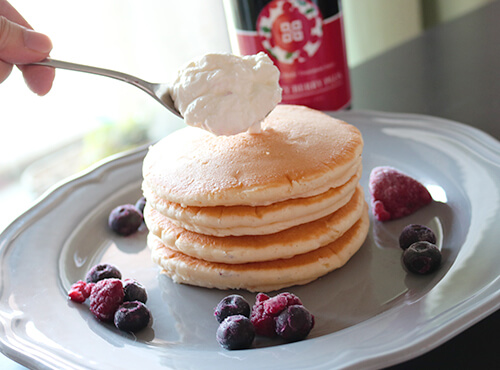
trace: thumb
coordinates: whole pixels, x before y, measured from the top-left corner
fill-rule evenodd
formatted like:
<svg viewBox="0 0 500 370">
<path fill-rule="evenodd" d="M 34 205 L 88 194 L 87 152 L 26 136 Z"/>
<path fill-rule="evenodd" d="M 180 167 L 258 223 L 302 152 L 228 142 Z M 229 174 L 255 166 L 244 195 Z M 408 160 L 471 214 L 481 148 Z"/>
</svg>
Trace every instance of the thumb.
<svg viewBox="0 0 500 370">
<path fill-rule="evenodd" d="M 13 64 L 23 64 L 41 60 L 47 57 L 52 48 L 52 44 L 49 38 L 45 35 L 19 25 L 0 15 L 0 60 Z"/>
</svg>

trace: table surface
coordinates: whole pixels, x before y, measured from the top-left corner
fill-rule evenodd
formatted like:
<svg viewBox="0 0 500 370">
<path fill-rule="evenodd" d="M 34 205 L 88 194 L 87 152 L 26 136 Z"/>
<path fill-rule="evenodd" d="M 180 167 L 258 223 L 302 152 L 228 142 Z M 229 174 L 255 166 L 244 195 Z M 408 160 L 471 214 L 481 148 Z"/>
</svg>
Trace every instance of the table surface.
<svg viewBox="0 0 500 370">
<path fill-rule="evenodd" d="M 351 80 L 353 94 L 352 109 L 424 114 L 449 119 L 474 126 L 500 140 L 500 74 L 498 70 L 500 63 L 500 1 L 496 1 L 458 19 L 435 27 L 416 38 L 352 69 Z M 449 368 L 457 369 L 472 368 L 497 368 L 500 358 L 498 347 L 498 333 L 500 329 L 500 311 L 497 311 L 441 346 L 413 360 L 391 367 L 391 369 Z M 17 370 L 25 368 L 0 354 L 0 368 L 6 370 Z"/>
</svg>

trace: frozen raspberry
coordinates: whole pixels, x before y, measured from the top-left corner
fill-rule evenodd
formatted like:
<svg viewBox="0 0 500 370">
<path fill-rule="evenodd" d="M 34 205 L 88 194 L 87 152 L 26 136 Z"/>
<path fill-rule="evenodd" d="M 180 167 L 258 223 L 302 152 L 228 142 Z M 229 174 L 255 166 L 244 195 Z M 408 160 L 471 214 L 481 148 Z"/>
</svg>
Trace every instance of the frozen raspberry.
<svg viewBox="0 0 500 370">
<path fill-rule="evenodd" d="M 310 332 L 314 325 L 314 318 L 304 306 L 300 305 L 292 305 L 287 307 L 275 318 L 276 326 L 276 334 L 288 342 L 298 341 L 306 338 Z"/>
<path fill-rule="evenodd" d="M 88 283 L 92 282 L 95 283 L 99 281 L 104 279 L 111 278 L 121 279 L 122 275 L 118 268 L 110 264 L 99 264 L 94 266 L 87 272 L 86 277 L 86 282 Z"/>
<path fill-rule="evenodd" d="M 68 293 L 69 298 L 73 301 L 79 303 L 83 303 L 90 296 L 92 288 L 94 284 L 95 283 L 87 283 L 81 280 L 72 285 Z"/>
<path fill-rule="evenodd" d="M 96 318 L 103 321 L 112 321 L 116 311 L 123 301 L 124 293 L 122 282 L 118 279 L 111 278 L 98 281 L 93 287 L 90 296 L 90 309 Z"/>
<path fill-rule="evenodd" d="M 270 315 L 265 313 L 264 302 L 270 297 L 263 293 L 258 293 L 256 297 L 256 301 L 251 311 L 250 317 L 251 321 L 254 326 L 256 334 L 263 336 L 270 337 L 276 336 L 275 330 L 274 317 Z"/>
<path fill-rule="evenodd" d="M 140 283 L 134 279 L 123 279 L 124 297 L 124 301 L 139 301 L 143 303 L 146 303 L 148 297 L 147 292 L 144 286 Z"/>
<path fill-rule="evenodd" d="M 293 305 L 302 305 L 302 303 L 298 297 L 291 293 L 285 292 L 277 295 L 267 300 L 263 303 L 265 312 L 270 315 L 275 316 L 282 312 L 286 307 Z"/>
<path fill-rule="evenodd" d="M 256 302 L 252 309 L 250 318 L 255 328 L 256 334 L 269 337 L 276 337 L 275 322 L 274 318 L 280 314 L 286 307 L 293 305 L 302 304 L 299 298 L 291 293 L 285 292 L 286 293 L 281 293 L 276 296 L 271 298 L 262 292 L 256 295 Z"/>
<path fill-rule="evenodd" d="M 275 329 L 274 317 L 265 313 L 263 304 L 257 304 L 257 303 L 253 306 L 250 318 L 255 328 L 256 334 L 267 337 L 272 337 L 276 336 Z"/>
<path fill-rule="evenodd" d="M 109 216 L 108 220 L 108 224 L 110 228 L 118 234 L 123 236 L 127 236 L 132 234 L 136 232 L 142 224 L 143 220 L 143 215 L 134 205 L 130 204 L 126 204 L 117 207 L 112 210 Z"/>
<path fill-rule="evenodd" d="M 250 317 L 250 305 L 241 295 L 233 294 L 223 298 L 216 307 L 214 311 L 214 315 L 220 324 L 226 317 L 240 314 L 246 317 Z"/>
<path fill-rule="evenodd" d="M 432 201 L 432 197 L 425 187 L 420 182 L 393 168 L 385 166 L 386 167 L 377 167 L 372 170 L 369 181 L 369 188 L 371 195 L 372 211 L 377 220 L 382 221 L 386 221 L 403 217 L 411 214 Z"/>
<path fill-rule="evenodd" d="M 255 336 L 255 329 L 250 319 L 242 315 L 233 315 L 227 317 L 219 326 L 216 334 L 216 338 L 218 342 L 223 348 L 231 350 L 241 349 L 245 349 L 251 346 Z"/>
<path fill-rule="evenodd" d="M 435 245 L 436 241 L 436 237 L 434 233 L 431 229 L 426 226 L 417 224 L 408 224 L 402 231 L 400 235 L 399 240 L 400 247 L 404 250 L 414 243 L 418 241 L 426 241 Z"/>
<path fill-rule="evenodd" d="M 117 328 L 123 331 L 130 332 L 136 332 L 146 327 L 149 323 L 151 319 L 151 314 L 148 308 L 142 302 L 138 301 L 131 301 L 125 302 L 119 306 L 114 315 L 114 323 Z"/>
<path fill-rule="evenodd" d="M 261 303 L 269 299 L 270 298 L 267 294 L 263 293 L 258 293 L 256 296 L 256 303 Z"/>
</svg>

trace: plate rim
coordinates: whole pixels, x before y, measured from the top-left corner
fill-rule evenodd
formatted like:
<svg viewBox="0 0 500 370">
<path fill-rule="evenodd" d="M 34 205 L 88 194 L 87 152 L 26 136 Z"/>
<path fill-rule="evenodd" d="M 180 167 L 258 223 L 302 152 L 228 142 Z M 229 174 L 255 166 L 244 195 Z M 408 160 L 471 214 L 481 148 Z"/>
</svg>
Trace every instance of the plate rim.
<svg viewBox="0 0 500 370">
<path fill-rule="evenodd" d="M 72 187 L 80 185 L 86 181 L 98 178 L 106 172 L 139 160 L 145 155 L 150 144 L 114 155 L 98 162 L 94 165 L 55 185 L 36 200 L 31 207 L 10 223 L 3 231 L 0 236 L 0 263 L 3 263 L 4 255 L 8 252 L 9 244 L 17 235 L 26 231 L 35 220 L 39 218 L 40 209 L 45 210 L 56 207 L 58 198 Z M 435 339 L 431 344 L 415 352 L 415 345 L 410 346 L 414 352 L 408 353 L 407 348 L 400 348 L 377 358 L 365 358 L 347 366 L 367 365 L 372 366 L 380 365 L 380 360 L 384 359 L 383 365 L 398 363 L 413 358 L 433 349 L 457 335 L 500 308 L 500 288 L 495 293 L 481 299 L 475 309 L 470 309 L 455 318 L 454 323 L 460 323 L 460 325 Z M 327 112 L 339 118 L 354 116 L 361 116 L 367 119 L 375 117 L 389 117 L 395 119 L 406 119 L 439 121 L 443 126 L 438 129 L 448 133 L 447 128 L 451 127 L 455 129 L 454 135 L 462 136 L 478 144 L 487 144 L 482 154 L 486 154 L 490 160 L 500 158 L 500 142 L 490 135 L 474 127 L 442 118 L 417 114 L 396 113 L 356 110 L 342 112 Z M 42 361 L 25 356 L 9 344 L 6 338 L 2 336 L 0 340 L 0 350 L 8 357 L 20 363 L 30 366 L 44 366 Z M 4 287 L 4 279 L 0 280 L 0 300 Z M 378 315 L 387 315 L 391 309 Z M 421 338 L 420 343 L 428 339 L 429 338 Z M 374 318 L 372 318 L 357 325 L 363 324 Z M 327 336 L 311 339 L 317 340 Z M 352 328 L 347 328 L 342 330 L 348 330 Z M 3 329 L 0 322 L 0 329 Z"/>
</svg>

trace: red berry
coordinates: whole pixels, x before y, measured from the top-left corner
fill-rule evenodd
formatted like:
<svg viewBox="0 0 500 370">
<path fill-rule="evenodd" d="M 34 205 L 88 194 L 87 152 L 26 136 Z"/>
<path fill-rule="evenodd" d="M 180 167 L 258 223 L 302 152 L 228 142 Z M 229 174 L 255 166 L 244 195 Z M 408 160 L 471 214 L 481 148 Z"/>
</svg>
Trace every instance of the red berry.
<svg viewBox="0 0 500 370">
<path fill-rule="evenodd" d="M 263 303 L 265 311 L 268 315 L 276 316 L 282 312 L 286 308 L 292 305 L 302 305 L 302 303 L 298 297 L 291 293 L 286 292 L 278 294 L 278 295 L 267 300 Z"/>
<path fill-rule="evenodd" d="M 298 297 L 291 293 L 285 292 L 277 295 L 271 298 L 265 294 L 261 293 L 257 294 L 256 298 L 256 302 L 252 309 L 252 312 L 250 317 L 257 334 L 268 337 L 272 337 L 276 336 L 275 321 L 275 317 L 279 315 L 286 308 L 293 305 L 302 305 L 302 303 Z"/>
<path fill-rule="evenodd" d="M 92 288 L 94 284 L 95 283 L 87 283 L 83 281 L 79 280 L 77 283 L 73 284 L 68 293 L 69 298 L 73 301 L 77 303 L 83 303 L 90 296 Z"/>
<path fill-rule="evenodd" d="M 124 297 L 124 292 L 121 280 L 113 278 L 98 281 L 94 286 L 90 295 L 90 309 L 96 318 L 103 321 L 112 321 L 115 313 L 120 305 L 122 304 Z"/>
<path fill-rule="evenodd" d="M 274 317 L 270 315 L 265 313 L 264 306 L 262 303 L 257 301 L 253 307 L 250 318 L 251 321 L 254 326 L 256 334 L 263 336 L 269 337 L 273 337 L 277 335 L 275 331 L 275 326 Z"/>
<path fill-rule="evenodd" d="M 270 298 L 267 294 L 263 293 L 258 293 L 256 296 L 256 303 L 259 303 L 269 299 Z"/>
<path fill-rule="evenodd" d="M 369 188 L 371 195 L 372 211 L 377 220 L 382 221 L 386 221 L 403 217 L 411 214 L 432 201 L 431 195 L 421 183 L 405 174 L 391 167 L 376 167 L 371 171 L 369 182 Z"/>
</svg>

